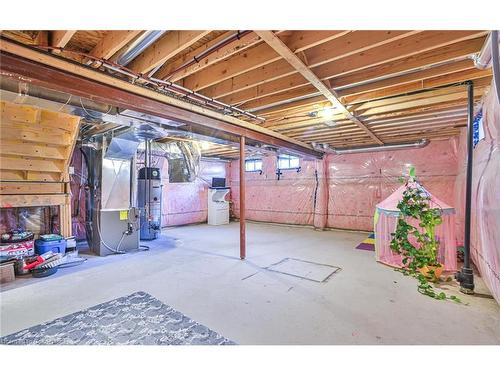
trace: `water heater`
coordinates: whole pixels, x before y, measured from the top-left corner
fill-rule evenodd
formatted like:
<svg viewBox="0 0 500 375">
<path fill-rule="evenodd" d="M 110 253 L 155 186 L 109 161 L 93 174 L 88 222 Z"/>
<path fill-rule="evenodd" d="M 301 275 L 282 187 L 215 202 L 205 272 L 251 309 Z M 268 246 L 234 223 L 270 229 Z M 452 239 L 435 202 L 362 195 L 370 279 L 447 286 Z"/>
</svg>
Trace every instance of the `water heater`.
<svg viewBox="0 0 500 375">
<path fill-rule="evenodd" d="M 144 167 L 139 170 L 138 181 L 138 206 L 140 209 L 140 240 L 152 240 L 158 238 L 161 228 L 161 214 L 162 188 L 159 168 L 149 167 Z"/>
</svg>

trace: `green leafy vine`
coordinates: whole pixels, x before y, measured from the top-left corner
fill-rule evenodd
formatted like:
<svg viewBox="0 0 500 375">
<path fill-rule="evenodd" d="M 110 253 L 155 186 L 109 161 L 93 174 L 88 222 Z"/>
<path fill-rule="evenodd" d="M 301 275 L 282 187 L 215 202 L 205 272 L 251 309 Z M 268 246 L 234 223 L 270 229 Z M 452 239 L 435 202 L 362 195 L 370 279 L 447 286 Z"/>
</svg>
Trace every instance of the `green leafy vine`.
<svg viewBox="0 0 500 375">
<path fill-rule="evenodd" d="M 438 262 L 437 255 L 440 243 L 436 236 L 436 227 L 442 223 L 442 210 L 438 208 L 431 208 L 431 198 L 428 192 L 411 177 L 405 183 L 406 188 L 402 198 L 397 207 L 400 211 L 395 232 L 391 233 L 392 237 L 390 245 L 393 252 L 402 255 L 403 273 L 417 278 L 419 283 L 417 288 L 420 293 L 439 300 L 449 299 L 457 302 L 461 302 L 459 298 L 453 295 L 449 296 L 442 292 L 437 292 L 431 284 L 441 281 L 438 270 L 443 266 Z M 413 226 L 410 221 L 418 222 L 418 227 Z"/>
</svg>

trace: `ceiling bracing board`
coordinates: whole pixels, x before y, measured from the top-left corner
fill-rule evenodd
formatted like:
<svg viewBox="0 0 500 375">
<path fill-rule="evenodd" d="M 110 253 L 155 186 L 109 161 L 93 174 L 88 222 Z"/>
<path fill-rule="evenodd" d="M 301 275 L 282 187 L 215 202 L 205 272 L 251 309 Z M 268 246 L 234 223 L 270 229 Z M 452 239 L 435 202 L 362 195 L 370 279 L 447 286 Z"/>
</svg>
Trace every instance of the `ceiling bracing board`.
<svg viewBox="0 0 500 375">
<path fill-rule="evenodd" d="M 383 142 L 363 123 L 350 112 L 338 98 L 335 92 L 326 86 L 304 63 L 300 58 L 296 55 L 271 31 L 256 31 L 257 34 L 270 46 L 302 75 L 324 96 L 337 108 L 341 110 L 345 115 L 346 117 L 354 122 L 362 129 L 378 144 L 383 144 Z"/>
</svg>

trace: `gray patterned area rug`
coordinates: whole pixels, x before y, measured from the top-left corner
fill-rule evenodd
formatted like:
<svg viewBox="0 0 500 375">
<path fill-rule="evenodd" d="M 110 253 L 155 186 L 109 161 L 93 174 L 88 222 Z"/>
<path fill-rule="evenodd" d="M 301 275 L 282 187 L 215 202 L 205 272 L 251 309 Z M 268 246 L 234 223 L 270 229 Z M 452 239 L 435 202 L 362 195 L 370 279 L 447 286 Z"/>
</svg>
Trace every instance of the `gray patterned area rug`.
<svg viewBox="0 0 500 375">
<path fill-rule="evenodd" d="M 130 295 L 106 302 L 90 308 L 35 326 L 4 337 L 0 338 L 0 344 L 15 345 L 225 345 L 234 343 L 170 307 L 145 292 L 137 292 Z"/>
</svg>

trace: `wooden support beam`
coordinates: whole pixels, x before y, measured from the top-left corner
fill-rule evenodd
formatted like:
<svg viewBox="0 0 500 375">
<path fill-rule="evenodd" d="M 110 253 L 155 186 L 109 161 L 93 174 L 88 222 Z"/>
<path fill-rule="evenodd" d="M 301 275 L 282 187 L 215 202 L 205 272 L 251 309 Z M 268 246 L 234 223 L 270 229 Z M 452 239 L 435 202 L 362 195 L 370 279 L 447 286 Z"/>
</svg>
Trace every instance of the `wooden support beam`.
<svg viewBox="0 0 500 375">
<path fill-rule="evenodd" d="M 244 260 L 246 257 L 246 220 L 245 222 L 246 209 L 245 198 L 246 200 L 245 189 L 245 136 L 240 137 L 239 160 L 239 185 L 240 219 L 240 259 Z"/>
<path fill-rule="evenodd" d="M 34 84 L 112 105 L 178 121 L 214 132 L 236 135 L 243 135 L 250 139 L 277 147 L 292 150 L 301 154 L 316 157 L 322 157 L 321 153 L 314 150 L 308 145 L 251 123 L 182 101 L 148 89 L 115 78 L 89 68 L 80 66 L 34 50 L 3 40 L 0 44 L 1 53 L 0 68 L 1 72 L 10 72 L 20 79 L 29 79 Z"/>
<path fill-rule="evenodd" d="M 97 58 L 108 59 L 110 58 L 118 51 L 143 31 L 139 30 L 112 30 L 107 33 L 97 44 L 90 52 L 89 55 Z"/>
<path fill-rule="evenodd" d="M 170 31 L 156 41 L 135 59 L 131 63 L 128 67 L 132 70 L 144 74 L 161 65 L 211 32 L 211 30 L 192 30 L 186 31 Z"/>
<path fill-rule="evenodd" d="M 256 31 L 257 34 L 270 46 L 302 75 L 324 96 L 337 108 L 341 110 L 344 113 L 346 117 L 354 122 L 362 129 L 378 144 L 383 144 L 383 142 L 364 124 L 349 111 L 339 100 L 335 92 L 326 86 L 287 46 L 276 36 L 270 31 Z"/>
<path fill-rule="evenodd" d="M 51 33 L 51 46 L 56 47 L 64 48 L 71 39 L 76 32 L 78 30 L 56 30 Z"/>
</svg>

